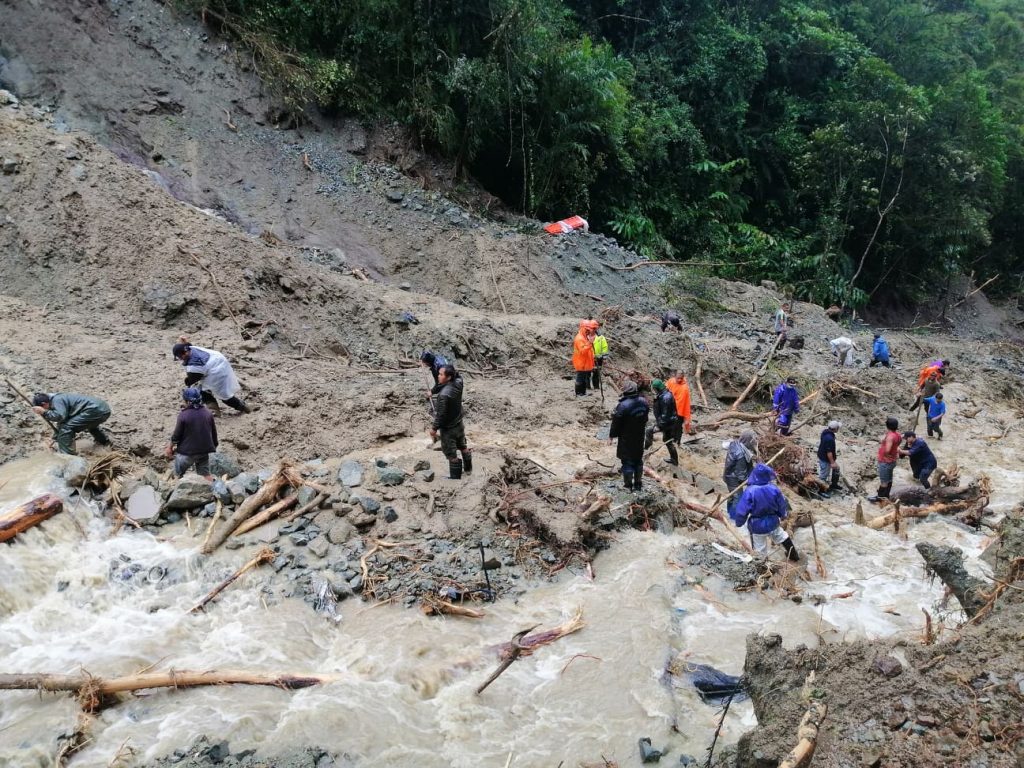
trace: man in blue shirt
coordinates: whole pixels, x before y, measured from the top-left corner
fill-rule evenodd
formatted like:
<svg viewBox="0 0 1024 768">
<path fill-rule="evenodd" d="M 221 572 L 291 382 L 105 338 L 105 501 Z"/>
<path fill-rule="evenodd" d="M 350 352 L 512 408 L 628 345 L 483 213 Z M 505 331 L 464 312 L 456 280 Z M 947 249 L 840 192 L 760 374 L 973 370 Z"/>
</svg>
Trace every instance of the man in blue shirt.
<svg viewBox="0 0 1024 768">
<path fill-rule="evenodd" d="M 939 392 L 932 396 L 923 398 L 922 403 L 927 408 L 926 415 L 927 433 L 929 437 L 933 436 L 933 430 L 939 441 L 944 436 L 941 427 L 941 422 L 943 417 L 946 412 L 946 406 L 943 400 L 943 394 Z"/>
<path fill-rule="evenodd" d="M 879 364 L 891 369 L 889 345 L 886 340 L 879 334 L 874 334 L 872 350 L 872 358 L 869 367 L 873 367 Z"/>
</svg>

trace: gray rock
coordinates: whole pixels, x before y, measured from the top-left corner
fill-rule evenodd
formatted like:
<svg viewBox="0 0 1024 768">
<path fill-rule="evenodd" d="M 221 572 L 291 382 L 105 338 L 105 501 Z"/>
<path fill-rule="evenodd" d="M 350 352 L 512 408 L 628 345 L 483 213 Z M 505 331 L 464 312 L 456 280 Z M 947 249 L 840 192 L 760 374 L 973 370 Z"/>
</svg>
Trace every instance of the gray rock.
<svg viewBox="0 0 1024 768">
<path fill-rule="evenodd" d="M 307 548 L 310 553 L 319 558 L 324 558 L 327 554 L 329 550 L 330 544 L 327 537 L 323 536 L 318 536 L 318 537 L 309 542 Z"/>
<path fill-rule="evenodd" d="M 19 105 L 19 100 L 12 93 L 4 89 L 0 89 L 0 105 Z"/>
<path fill-rule="evenodd" d="M 223 545 L 226 549 L 233 550 L 240 549 L 245 546 L 245 542 L 241 539 L 237 538 L 229 538 Z"/>
<path fill-rule="evenodd" d="M 146 321 L 163 323 L 164 328 L 173 320 L 184 312 L 193 301 L 191 296 L 179 292 L 174 288 L 159 284 L 142 285 L 140 298 L 142 313 Z"/>
<path fill-rule="evenodd" d="M 332 510 L 323 510 L 318 512 L 312 519 L 312 525 L 321 530 L 329 530 L 336 522 L 336 518 Z"/>
<path fill-rule="evenodd" d="M 377 467 L 378 482 L 386 486 L 395 486 L 403 484 L 406 476 L 404 471 L 396 467 L 387 466 L 387 467 Z"/>
<path fill-rule="evenodd" d="M 360 512 L 350 517 L 351 522 L 356 528 L 363 529 L 371 527 L 376 523 L 376 516 L 365 512 Z"/>
<path fill-rule="evenodd" d="M 333 508 L 334 514 L 338 517 L 343 517 L 349 514 L 353 509 L 352 505 L 347 503 L 334 503 Z"/>
<path fill-rule="evenodd" d="M 165 505 L 166 509 L 171 510 L 193 509 L 201 507 L 215 500 L 210 483 L 200 476 L 189 474 L 180 479 L 175 486 Z"/>
<path fill-rule="evenodd" d="M 653 747 L 649 738 L 645 737 L 638 740 L 642 764 L 653 763 L 659 762 L 664 752 Z"/>
<path fill-rule="evenodd" d="M 388 523 L 392 523 L 398 520 L 398 512 L 392 507 L 388 506 L 383 508 L 383 516 L 384 520 Z"/>
<path fill-rule="evenodd" d="M 362 465 L 358 462 L 353 460 L 347 460 L 340 465 L 338 472 L 338 482 L 347 487 L 357 487 L 363 482 L 364 472 Z"/>
<path fill-rule="evenodd" d="M 241 468 L 236 460 L 229 455 L 219 451 L 209 454 L 210 472 L 216 477 L 221 477 L 226 474 L 229 479 L 234 478 L 241 474 Z"/>
<path fill-rule="evenodd" d="M 901 674 L 903 670 L 902 664 L 896 658 L 887 655 L 876 658 L 873 664 L 873 669 L 880 674 L 887 678 L 892 678 Z"/>
<path fill-rule="evenodd" d="M 212 502 L 203 507 L 200 511 L 200 516 L 205 518 L 209 518 L 213 516 L 216 512 L 216 504 Z"/>
<path fill-rule="evenodd" d="M 365 496 L 360 496 L 352 498 L 352 501 L 360 506 L 364 511 L 371 514 L 376 514 L 380 509 L 381 505 L 379 501 L 371 497 Z"/>
<path fill-rule="evenodd" d="M 156 471 L 151 468 L 146 468 L 141 479 L 143 483 L 152 487 L 158 491 L 161 489 L 162 483 L 161 477 Z"/>
<path fill-rule="evenodd" d="M 86 479 L 89 469 L 89 462 L 85 459 L 79 456 L 73 456 L 64 467 L 62 471 L 62 476 L 68 486 L 75 488 L 79 488 Z"/>
<path fill-rule="evenodd" d="M 424 460 L 423 459 L 416 461 L 414 467 L 414 471 L 423 471 L 431 469 L 431 464 L 429 460 Z"/>
<path fill-rule="evenodd" d="M 2 172 L 6 175 L 14 174 L 20 171 L 21 162 L 13 158 L 4 157 L 2 160 Z"/>
<path fill-rule="evenodd" d="M 355 533 L 355 529 L 349 521 L 345 520 L 341 520 L 327 529 L 327 540 L 332 544 L 343 544 L 349 540 Z"/>
<path fill-rule="evenodd" d="M 236 480 L 231 480 L 226 483 L 226 489 L 227 489 L 231 504 L 240 504 L 249 494 L 241 483 Z M 218 480 L 217 482 L 222 482 Z"/>
<path fill-rule="evenodd" d="M 259 488 L 262 483 L 262 481 L 258 474 L 243 472 L 236 475 L 233 479 L 234 482 L 239 483 L 247 494 L 255 493 Z"/>
<path fill-rule="evenodd" d="M 435 478 L 435 474 L 433 470 L 425 470 L 417 473 L 417 477 L 422 481 L 428 483 L 433 482 Z"/>
<path fill-rule="evenodd" d="M 357 593 L 361 591 L 363 587 L 363 579 L 361 574 L 357 574 L 348 581 L 349 586 L 353 592 Z"/>
<path fill-rule="evenodd" d="M 86 179 L 88 175 L 88 171 L 84 164 L 78 163 L 72 167 L 69 176 L 76 181 L 82 181 Z"/>
<path fill-rule="evenodd" d="M 126 505 L 126 514 L 133 519 L 143 525 L 150 525 L 155 523 L 160 515 L 161 499 L 153 488 L 148 485 L 142 485 L 129 496 Z"/>
<path fill-rule="evenodd" d="M 392 189 L 387 192 L 387 198 L 389 202 L 396 203 L 401 203 L 404 199 L 404 193 L 401 191 L 396 189 Z"/>
<path fill-rule="evenodd" d="M 297 504 L 299 507 L 303 507 L 310 503 L 317 496 L 318 492 L 314 489 L 304 485 L 299 490 L 297 493 Z"/>
<path fill-rule="evenodd" d="M 211 486 L 211 490 L 216 499 L 220 500 L 223 504 L 229 504 L 233 503 L 233 496 L 227 484 L 219 478 L 216 478 Z"/>
</svg>

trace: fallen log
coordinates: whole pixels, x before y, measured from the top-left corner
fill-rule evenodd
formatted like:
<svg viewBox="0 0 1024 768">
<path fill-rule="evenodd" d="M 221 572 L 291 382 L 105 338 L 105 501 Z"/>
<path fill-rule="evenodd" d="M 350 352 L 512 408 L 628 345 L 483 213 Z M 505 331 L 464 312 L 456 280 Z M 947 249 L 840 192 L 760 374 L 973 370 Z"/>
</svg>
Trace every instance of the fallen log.
<svg viewBox="0 0 1024 768">
<path fill-rule="evenodd" d="M 811 687 L 814 681 L 814 675 L 812 671 L 806 679 L 804 689 L 804 697 L 807 702 L 808 707 L 798 727 L 798 743 L 779 764 L 778 768 L 799 768 L 808 765 L 815 752 L 820 728 L 827 715 L 827 704 L 821 699 L 811 699 Z"/>
<path fill-rule="evenodd" d="M 284 459 L 272 476 L 257 491 L 242 502 L 231 517 L 224 524 L 219 531 L 215 531 L 204 544 L 201 549 L 202 554 L 209 554 L 223 543 L 239 525 L 253 515 L 263 506 L 273 503 L 281 490 L 288 486 L 297 487 L 302 483 L 302 479 L 293 463 Z"/>
<path fill-rule="evenodd" d="M 471 608 L 439 599 L 425 599 L 421 605 L 421 609 L 424 614 L 428 616 L 439 615 L 449 615 L 460 616 L 470 618 L 482 618 L 486 615 L 483 611 Z"/>
<path fill-rule="evenodd" d="M 536 627 L 536 625 L 519 632 L 515 634 L 509 644 L 510 648 L 508 653 L 488 679 L 477 688 L 475 694 L 479 695 L 492 683 L 513 663 L 521 656 L 525 649 L 521 643 L 524 637 Z"/>
<path fill-rule="evenodd" d="M 152 672 L 105 679 L 83 672 L 68 675 L 43 673 L 11 674 L 0 674 L 0 690 L 32 690 L 54 692 L 70 692 L 76 694 L 83 709 L 88 712 L 95 712 L 112 703 L 109 698 L 117 694 L 157 688 L 180 688 L 235 684 L 269 686 L 290 689 L 300 689 L 334 681 L 336 677 L 313 675 L 279 674 L 239 671 L 171 671 L 165 672 Z"/>
<path fill-rule="evenodd" d="M 204 597 L 201 601 L 192 608 L 189 612 L 194 613 L 204 609 L 206 605 L 214 599 L 219 594 L 245 573 L 261 565 L 272 561 L 275 557 L 275 553 L 270 548 L 263 548 L 255 557 L 246 563 Z"/>
<path fill-rule="evenodd" d="M 242 523 L 232 532 L 231 536 L 240 536 L 260 526 L 276 517 L 282 512 L 289 509 L 297 503 L 298 499 L 297 494 L 291 494 L 277 501 Z"/>
<path fill-rule="evenodd" d="M 0 517 L 0 542 L 10 540 L 22 532 L 58 514 L 64 509 L 62 500 L 54 494 L 45 494 L 17 507 L 10 512 Z"/>
<path fill-rule="evenodd" d="M 928 573 L 937 576 L 945 584 L 960 603 L 968 617 L 972 618 L 984 608 L 987 602 L 984 590 L 989 586 L 984 582 L 970 575 L 963 566 L 963 554 L 958 548 L 934 545 L 922 542 L 915 546 L 925 562 Z"/>
<path fill-rule="evenodd" d="M 933 486 L 928 489 L 918 486 L 904 486 L 896 489 L 889 495 L 893 501 L 898 500 L 903 504 L 909 506 L 920 506 L 950 504 L 954 502 L 967 502 L 972 503 L 982 498 L 988 494 L 983 486 L 983 482 L 976 481 L 964 486 Z"/>
<path fill-rule="evenodd" d="M 897 519 L 914 518 L 923 518 L 933 514 L 949 515 L 964 511 L 974 506 L 974 501 L 966 500 L 947 503 L 934 504 L 920 507 L 910 506 L 903 506 L 900 500 L 896 499 L 894 511 L 886 513 L 867 522 L 867 527 L 878 530 L 895 523 Z"/>
</svg>

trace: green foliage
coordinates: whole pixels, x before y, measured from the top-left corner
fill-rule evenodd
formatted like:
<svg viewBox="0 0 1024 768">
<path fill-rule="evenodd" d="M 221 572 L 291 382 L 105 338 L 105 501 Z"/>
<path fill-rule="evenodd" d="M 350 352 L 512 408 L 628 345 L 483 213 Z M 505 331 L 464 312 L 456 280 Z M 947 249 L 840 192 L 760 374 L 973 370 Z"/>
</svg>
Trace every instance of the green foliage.
<svg viewBox="0 0 1024 768">
<path fill-rule="evenodd" d="M 800 298 L 851 306 L 938 290 L 950 273 L 972 268 L 984 277 L 1000 272 L 1004 287 L 1024 285 L 1024 113 L 1024 0 L 798 0 L 725 4 L 704 0 L 445 0 L 178 0 L 209 12 L 207 18 L 251 48 L 256 66 L 296 111 L 311 101 L 322 108 L 402 121 L 429 147 L 454 159 L 457 167 L 520 210 L 550 219 L 578 212 L 649 257 L 711 262 L 724 277 L 776 280 Z"/>
</svg>

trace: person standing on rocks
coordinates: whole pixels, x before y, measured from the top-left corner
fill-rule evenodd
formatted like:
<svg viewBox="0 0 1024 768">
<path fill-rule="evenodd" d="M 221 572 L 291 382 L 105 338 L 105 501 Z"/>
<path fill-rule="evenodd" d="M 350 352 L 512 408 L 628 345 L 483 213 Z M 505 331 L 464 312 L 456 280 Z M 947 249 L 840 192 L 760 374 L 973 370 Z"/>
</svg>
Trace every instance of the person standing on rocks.
<svg viewBox="0 0 1024 768">
<path fill-rule="evenodd" d="M 212 405 L 218 410 L 217 399 L 221 400 L 227 405 L 242 413 L 251 413 L 250 408 L 237 396 L 241 389 L 239 382 L 225 356 L 217 351 L 192 345 L 185 337 L 181 337 L 179 342 L 172 347 L 173 358 L 180 361 L 186 370 L 185 387 L 198 385 L 201 390 L 203 402 Z"/>
<path fill-rule="evenodd" d="M 940 441 L 943 437 L 941 426 L 942 419 L 946 412 L 946 406 L 943 400 L 943 394 L 937 391 L 934 395 L 922 398 L 922 403 L 926 409 L 926 417 L 927 433 L 929 437 L 933 437 L 933 431 Z"/>
<path fill-rule="evenodd" d="M 675 331 L 681 332 L 681 318 L 678 312 L 671 309 L 664 312 L 661 319 L 661 331 L 664 332 L 671 326 Z"/>
<path fill-rule="evenodd" d="M 691 394 L 685 374 L 682 370 L 677 370 L 674 376 L 666 380 L 666 387 L 672 394 L 675 400 L 677 413 L 687 434 L 692 434 L 692 421 Z"/>
<path fill-rule="evenodd" d="M 723 475 L 723 479 L 730 494 L 726 502 L 728 515 L 732 518 L 740 495 L 733 493 L 739 486 L 746 482 L 756 464 L 757 454 L 757 436 L 753 430 L 748 429 L 741 432 L 738 438 L 730 442 L 726 456 Z"/>
<path fill-rule="evenodd" d="M 196 387 L 188 387 L 181 392 L 184 404 L 177 417 L 176 425 L 165 451 L 165 457 L 174 459 L 174 474 L 180 478 L 191 468 L 208 480 L 213 480 L 209 464 L 209 454 L 217 450 L 218 440 L 216 426 L 213 414 L 203 404 L 202 391 Z"/>
<path fill-rule="evenodd" d="M 917 437 L 915 432 L 907 431 L 902 434 L 906 444 L 906 449 L 899 450 L 900 457 L 909 457 L 912 475 L 927 491 L 931 486 L 929 480 L 930 475 L 937 469 L 937 460 L 925 441 Z"/>
<path fill-rule="evenodd" d="M 606 337 L 602 334 L 598 325 L 596 329 L 593 343 L 594 355 L 594 367 L 592 374 L 591 388 L 595 390 L 601 390 L 601 380 L 602 370 L 605 359 L 609 353 L 609 347 Z"/>
<path fill-rule="evenodd" d="M 779 435 L 789 436 L 793 417 L 800 409 L 800 397 L 796 386 L 798 382 L 794 376 L 789 376 L 786 380 L 779 384 L 773 394 L 773 410 L 776 415 L 775 424 Z"/>
<path fill-rule="evenodd" d="M 57 426 L 54 438 L 59 453 L 75 455 L 74 443 L 77 432 L 88 431 L 97 445 L 109 446 L 111 441 L 99 426 L 109 418 L 111 413 L 109 405 L 102 399 L 74 393 L 35 393 L 32 402 L 34 411 Z"/>
<path fill-rule="evenodd" d="M 574 338 L 573 347 L 572 363 L 575 371 L 575 397 L 585 396 L 588 394 L 587 390 L 590 384 L 595 365 L 594 342 L 596 327 L 596 322 L 588 320 L 580 321 L 578 332 Z"/>
<path fill-rule="evenodd" d="M 876 495 L 869 497 L 868 501 L 877 501 L 884 498 L 888 498 L 892 487 L 894 470 L 899 457 L 901 437 L 898 431 L 899 425 L 898 420 L 893 417 L 888 417 L 885 422 L 886 432 L 881 441 L 877 454 L 877 468 L 879 480 L 879 487 Z"/>
<path fill-rule="evenodd" d="M 666 388 L 665 382 L 656 378 L 652 383 L 652 388 L 655 394 L 653 406 L 656 425 L 661 432 L 669 453 L 668 463 L 672 465 L 678 465 L 678 455 L 676 447 L 680 442 L 682 435 L 683 423 L 677 412 L 676 400 L 672 392 Z"/>
<path fill-rule="evenodd" d="M 785 346 L 787 339 L 788 329 L 792 324 L 792 319 L 790 314 L 791 306 L 790 302 L 784 302 L 774 315 L 774 331 L 777 336 L 777 349 L 782 350 Z"/>
<path fill-rule="evenodd" d="M 432 391 L 435 398 L 435 413 L 430 435 L 435 441 L 440 434 L 441 448 L 449 463 L 450 479 L 455 480 L 461 479 L 463 471 L 470 474 L 473 468 L 472 455 L 467 443 L 464 426 L 462 401 L 463 391 L 463 379 L 449 363 L 440 369 L 437 384 Z"/>
<path fill-rule="evenodd" d="M 819 465 L 819 479 L 823 482 L 831 482 L 827 492 L 821 495 L 827 499 L 831 493 L 841 490 L 839 481 L 840 477 L 840 472 L 837 460 L 837 453 L 836 434 L 841 427 L 841 422 L 837 420 L 831 420 L 821 434 L 817 454 Z"/>
<path fill-rule="evenodd" d="M 635 381 L 627 380 L 623 385 L 619 401 L 612 415 L 609 439 L 618 439 L 616 455 L 621 462 L 624 486 L 627 490 L 642 491 L 644 438 L 646 426 L 650 409 L 647 401 L 640 393 Z"/>
<path fill-rule="evenodd" d="M 776 475 L 772 467 L 759 462 L 752 471 L 747 484 L 734 511 L 733 520 L 738 528 L 747 523 L 754 551 L 763 556 L 768 554 L 767 543 L 769 539 L 783 546 L 790 561 L 795 562 L 800 561 L 800 556 L 791 539 L 781 526 L 781 521 L 788 517 L 789 505 L 780 489 L 774 483 Z"/>
<path fill-rule="evenodd" d="M 874 334 L 872 348 L 872 358 L 868 367 L 873 367 L 876 365 L 882 365 L 887 368 L 891 368 L 890 353 L 888 342 L 879 334 Z"/>
</svg>

